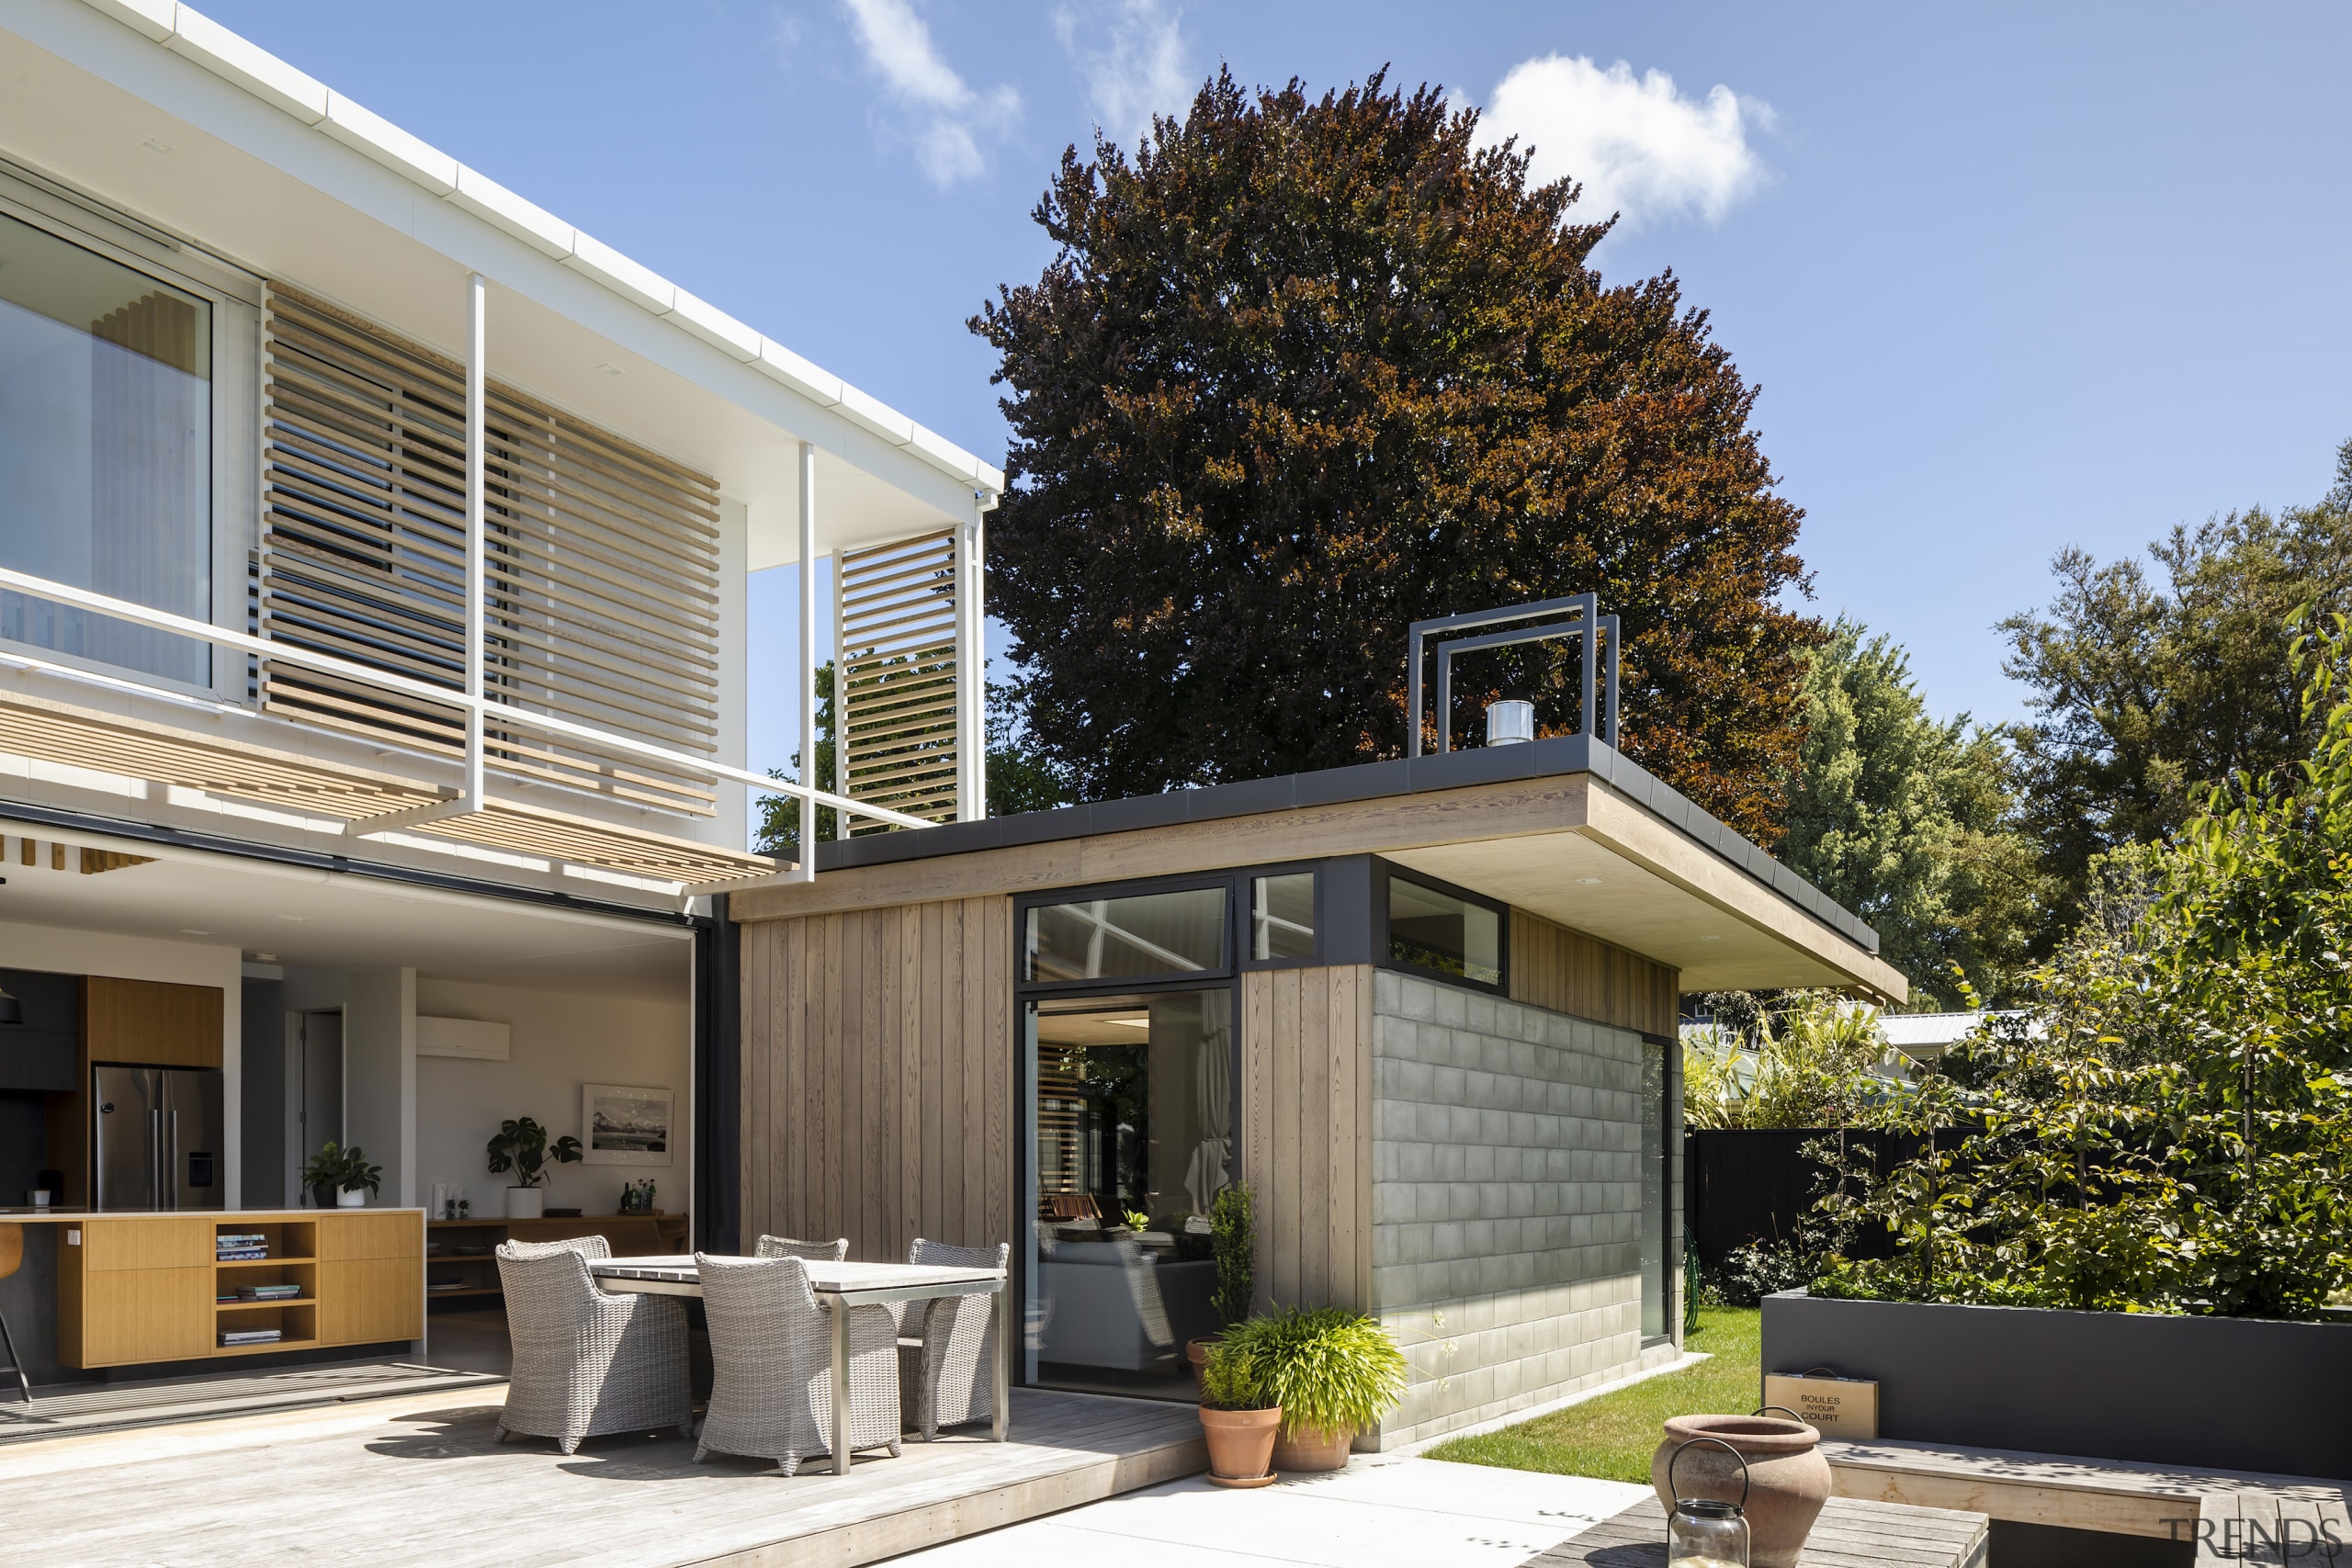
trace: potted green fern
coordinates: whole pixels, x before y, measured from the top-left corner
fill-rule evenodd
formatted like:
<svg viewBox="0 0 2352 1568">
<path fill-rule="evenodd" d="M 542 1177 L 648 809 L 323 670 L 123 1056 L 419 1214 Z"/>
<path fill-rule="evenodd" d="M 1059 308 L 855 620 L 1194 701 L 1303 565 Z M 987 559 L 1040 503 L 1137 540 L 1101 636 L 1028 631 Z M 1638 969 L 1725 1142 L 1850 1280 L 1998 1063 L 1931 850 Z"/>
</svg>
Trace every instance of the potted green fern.
<svg viewBox="0 0 2352 1568">
<path fill-rule="evenodd" d="M 1274 1480 L 1271 1461 L 1283 1413 L 1269 1393 L 1263 1369 L 1248 1347 L 1222 1340 L 1208 1344 L 1200 1369 L 1201 1404 L 1198 1412 L 1208 1450 L 1211 1482 L 1232 1487 L 1260 1487 Z"/>
<path fill-rule="evenodd" d="M 1217 1344 L 1256 1369 L 1266 1400 L 1283 1412 L 1271 1461 L 1278 1471 L 1328 1471 L 1344 1468 L 1355 1435 L 1374 1427 L 1404 1399 L 1408 1370 L 1403 1352 L 1378 1322 L 1358 1312 L 1329 1308 L 1287 1308 L 1227 1328 Z"/>
</svg>

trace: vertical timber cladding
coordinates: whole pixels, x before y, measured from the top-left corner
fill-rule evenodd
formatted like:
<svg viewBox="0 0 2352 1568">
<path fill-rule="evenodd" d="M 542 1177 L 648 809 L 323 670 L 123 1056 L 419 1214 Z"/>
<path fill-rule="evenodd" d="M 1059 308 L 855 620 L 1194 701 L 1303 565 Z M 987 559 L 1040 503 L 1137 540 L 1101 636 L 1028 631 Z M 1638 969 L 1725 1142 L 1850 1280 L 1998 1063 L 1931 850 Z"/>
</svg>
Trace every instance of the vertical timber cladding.
<svg viewBox="0 0 2352 1568">
<path fill-rule="evenodd" d="M 1015 1038 L 1011 897 L 993 896 L 742 924 L 741 1103 L 742 1245 L 764 1233 L 817 1240 L 848 1237 L 853 1258 L 901 1258 L 916 1235 L 972 1247 L 1015 1240 L 1013 1142 Z"/>
<path fill-rule="evenodd" d="M 717 481 L 491 380 L 486 420 L 487 689 L 491 699 L 685 751 L 715 754 L 718 732 L 718 514 Z M 264 513 L 255 611 L 258 635 L 463 692 L 465 652 L 464 367 L 315 299 L 273 286 L 266 318 Z M 486 765 L 498 774 L 556 783 L 676 813 L 712 815 L 716 781 L 526 728 L 504 729 L 491 718 Z M 463 754 L 462 712 L 309 671 L 263 662 L 260 697 L 271 712 L 431 753 Z"/>
<path fill-rule="evenodd" d="M 838 553 L 836 569 L 837 705 L 835 792 L 941 822 L 955 819 L 959 755 L 956 535 L 944 531 Z M 885 831 L 880 822 L 859 822 L 852 831 Z"/>
<path fill-rule="evenodd" d="M 1679 972 L 1514 907 L 1510 912 L 1509 956 L 1510 1000 L 1669 1040 L 1678 1033 Z"/>
<path fill-rule="evenodd" d="M 1373 969 L 1368 965 L 1246 971 L 1242 976 L 1242 1175 L 1254 1187 L 1257 1209 L 1257 1304 L 1333 1305 L 1365 1311 L 1372 1305 L 1373 1063 Z"/>
</svg>

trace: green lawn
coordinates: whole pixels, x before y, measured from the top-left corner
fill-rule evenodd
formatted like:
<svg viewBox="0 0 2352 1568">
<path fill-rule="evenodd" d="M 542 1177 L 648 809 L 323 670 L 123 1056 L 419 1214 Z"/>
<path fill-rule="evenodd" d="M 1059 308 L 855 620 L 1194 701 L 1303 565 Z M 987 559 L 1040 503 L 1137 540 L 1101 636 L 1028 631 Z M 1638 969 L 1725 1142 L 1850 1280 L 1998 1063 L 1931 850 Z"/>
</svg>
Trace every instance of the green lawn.
<svg viewBox="0 0 2352 1568">
<path fill-rule="evenodd" d="M 1709 1360 L 1487 1435 L 1453 1439 L 1427 1453 L 1438 1460 L 1648 1483 L 1651 1456 L 1662 1436 L 1662 1422 L 1671 1416 L 1704 1413 L 1748 1413 L 1758 1405 L 1760 1365 L 1760 1312 L 1755 1308 L 1702 1308 L 1688 1348 L 1711 1354 Z"/>
</svg>

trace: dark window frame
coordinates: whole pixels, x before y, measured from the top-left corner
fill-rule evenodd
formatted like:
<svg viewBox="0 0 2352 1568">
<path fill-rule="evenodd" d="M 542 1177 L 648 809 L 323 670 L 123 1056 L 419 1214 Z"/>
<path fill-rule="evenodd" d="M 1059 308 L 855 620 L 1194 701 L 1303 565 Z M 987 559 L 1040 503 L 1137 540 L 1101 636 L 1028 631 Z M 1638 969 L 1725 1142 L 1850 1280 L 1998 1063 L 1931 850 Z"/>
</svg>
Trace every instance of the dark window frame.
<svg viewBox="0 0 2352 1568">
<path fill-rule="evenodd" d="M 1436 877 L 1375 858 L 1376 886 L 1373 910 L 1374 966 L 1395 970 L 1483 994 L 1509 998 L 1510 992 L 1512 943 L 1510 905 Z M 1390 927 L 1391 884 L 1397 880 L 1494 912 L 1498 918 L 1498 981 L 1489 983 L 1396 959 Z"/>
<path fill-rule="evenodd" d="M 1015 993 L 1023 998 L 1035 991 L 1061 996 L 1096 990 L 1114 992 L 1160 988 L 1193 988 L 1204 984 L 1236 980 L 1238 971 L 1235 881 L 1231 873 L 1146 878 L 1055 890 L 1015 897 L 1012 925 Z M 1109 900 L 1219 889 L 1226 895 L 1222 964 L 1196 971 L 1166 971 L 1140 976 L 1071 980 L 1034 980 L 1027 977 L 1029 917 L 1033 910 L 1100 899 Z"/>
<path fill-rule="evenodd" d="M 1332 966 L 1333 960 L 1327 955 L 1329 946 L 1328 892 L 1331 879 L 1325 872 L 1323 859 L 1272 863 L 1247 868 L 1235 874 L 1236 908 L 1243 929 L 1237 933 L 1236 958 L 1239 971 L 1256 971 Z M 1314 876 L 1313 914 L 1314 951 L 1306 956 L 1260 959 L 1254 957 L 1255 883 L 1257 879 L 1303 874 Z"/>
</svg>

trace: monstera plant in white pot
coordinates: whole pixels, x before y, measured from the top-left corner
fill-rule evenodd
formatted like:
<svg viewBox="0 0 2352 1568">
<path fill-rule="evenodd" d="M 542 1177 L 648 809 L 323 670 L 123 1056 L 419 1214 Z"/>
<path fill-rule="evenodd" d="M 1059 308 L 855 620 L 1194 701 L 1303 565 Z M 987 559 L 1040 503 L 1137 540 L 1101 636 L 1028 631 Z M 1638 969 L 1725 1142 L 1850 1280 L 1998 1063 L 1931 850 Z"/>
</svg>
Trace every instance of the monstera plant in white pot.
<svg viewBox="0 0 2352 1568">
<path fill-rule="evenodd" d="M 547 1130 L 533 1118 L 508 1119 L 487 1145 L 488 1169 L 492 1175 L 513 1172 L 517 1179 L 506 1189 L 505 1218 L 537 1218 L 542 1212 L 546 1164 L 550 1158 L 559 1163 L 580 1162 L 582 1152 L 579 1138 L 568 1134 L 550 1145 Z"/>
</svg>

